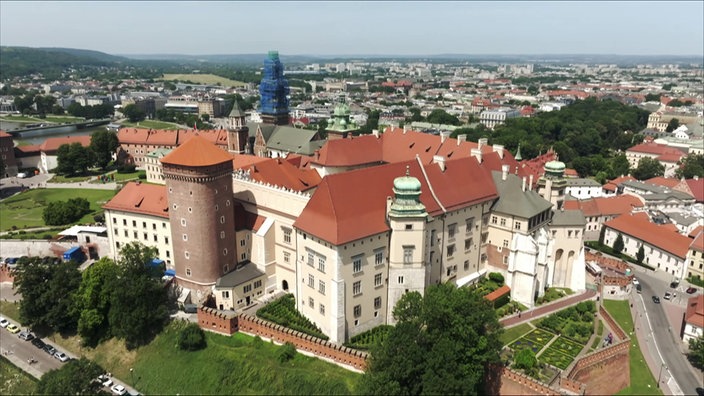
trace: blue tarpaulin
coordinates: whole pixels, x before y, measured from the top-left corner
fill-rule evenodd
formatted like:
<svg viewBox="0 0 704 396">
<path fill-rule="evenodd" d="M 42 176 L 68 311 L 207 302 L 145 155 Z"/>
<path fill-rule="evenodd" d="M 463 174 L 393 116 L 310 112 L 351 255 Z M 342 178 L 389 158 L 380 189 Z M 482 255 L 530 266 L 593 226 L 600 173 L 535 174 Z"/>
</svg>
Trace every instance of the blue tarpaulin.
<svg viewBox="0 0 704 396">
<path fill-rule="evenodd" d="M 164 262 L 164 260 L 158 259 L 154 259 L 150 262 L 151 266 L 159 266 L 163 264 Z"/>
<path fill-rule="evenodd" d="M 174 276 L 176 275 L 175 270 L 171 269 L 167 269 L 169 270 L 166 270 L 164 274 L 168 276 Z"/>
</svg>

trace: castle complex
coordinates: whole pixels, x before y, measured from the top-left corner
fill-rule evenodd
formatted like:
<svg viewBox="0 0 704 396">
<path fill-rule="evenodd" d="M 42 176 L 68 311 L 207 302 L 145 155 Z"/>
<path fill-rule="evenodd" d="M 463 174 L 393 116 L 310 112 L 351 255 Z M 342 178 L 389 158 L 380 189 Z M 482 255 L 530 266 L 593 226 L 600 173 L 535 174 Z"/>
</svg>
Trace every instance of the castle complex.
<svg viewBox="0 0 704 396">
<path fill-rule="evenodd" d="M 488 146 L 486 139 L 474 142 L 394 128 L 364 136 L 349 136 L 344 103 L 338 106 L 332 130 L 339 131 L 339 138 L 326 141 L 310 156 L 291 152 L 272 158 L 248 154 L 249 127 L 236 103 L 229 118 L 226 143 L 193 134 L 158 161 L 165 186 L 130 183 L 105 206 L 110 242 L 115 256 L 132 235 L 143 244 L 157 247 L 168 268 L 174 270 L 177 284 L 197 303 L 212 295 L 218 310 L 241 310 L 263 294 L 282 291 L 294 294 L 298 309 L 336 343 L 379 325 L 391 323 L 394 304 L 407 291 L 421 291 L 433 284 L 450 281 L 460 286 L 474 284 L 488 272 L 503 272 L 513 298 L 530 308 L 547 287 L 585 288 L 583 238 L 586 221 L 580 210 L 564 210 L 564 164 L 556 161 L 545 163 L 545 175 L 536 180 L 500 145 Z M 275 77 L 283 75 L 279 60 L 270 53 L 261 90 L 263 120 L 272 124 L 282 123 L 286 84 L 268 79 L 268 66 Z M 259 132 L 270 125 L 253 125 Z M 286 128 L 286 133 L 303 132 Z"/>
</svg>

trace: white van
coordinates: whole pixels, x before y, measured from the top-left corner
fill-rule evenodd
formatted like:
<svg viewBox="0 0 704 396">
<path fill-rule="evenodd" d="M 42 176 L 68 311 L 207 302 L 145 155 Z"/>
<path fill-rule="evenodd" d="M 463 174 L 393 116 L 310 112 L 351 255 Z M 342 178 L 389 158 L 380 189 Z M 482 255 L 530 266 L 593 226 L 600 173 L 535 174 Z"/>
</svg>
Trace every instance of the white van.
<svg viewBox="0 0 704 396">
<path fill-rule="evenodd" d="M 25 173 L 18 173 L 17 176 L 17 178 L 26 178 L 27 176 L 27 174 Z"/>
</svg>

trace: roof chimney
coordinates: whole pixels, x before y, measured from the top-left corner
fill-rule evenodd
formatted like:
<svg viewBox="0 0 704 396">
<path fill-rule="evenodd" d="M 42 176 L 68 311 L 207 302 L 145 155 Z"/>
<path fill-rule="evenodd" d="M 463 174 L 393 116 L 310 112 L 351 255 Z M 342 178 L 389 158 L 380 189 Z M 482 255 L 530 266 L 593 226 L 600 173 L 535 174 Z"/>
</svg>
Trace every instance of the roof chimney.
<svg viewBox="0 0 704 396">
<path fill-rule="evenodd" d="M 444 143 L 447 139 L 449 136 L 449 132 L 442 131 L 441 133 L 440 131 L 441 143 Z"/>
<path fill-rule="evenodd" d="M 444 172 L 446 168 L 445 163 L 445 158 L 442 156 L 438 155 L 434 155 L 433 158 L 433 163 L 437 163 L 442 172 Z"/>
<path fill-rule="evenodd" d="M 406 124 L 404 124 L 403 131 L 404 129 L 404 133 L 408 131 L 408 125 Z"/>
<path fill-rule="evenodd" d="M 407 131 L 404 127 L 403 132 L 404 136 L 405 135 Z"/>
<path fill-rule="evenodd" d="M 504 147 L 503 145 L 495 144 L 493 146 L 493 151 L 498 153 L 499 156 L 502 160 L 504 157 Z"/>
<path fill-rule="evenodd" d="M 507 180 L 507 178 L 510 166 L 508 165 L 502 165 L 502 179 L 503 181 Z"/>
<path fill-rule="evenodd" d="M 372 133 L 375 137 L 379 138 L 380 134 L 379 135 L 379 131 L 378 129 L 374 129 L 373 128 Z"/>
<path fill-rule="evenodd" d="M 483 147 L 484 146 L 488 145 L 488 138 L 482 138 L 478 139 L 478 148 L 480 151 Z"/>
<path fill-rule="evenodd" d="M 482 153 L 480 149 L 478 148 L 472 148 L 471 151 L 471 155 L 477 158 L 478 162 L 481 163 L 482 163 Z"/>
<path fill-rule="evenodd" d="M 525 192 L 526 190 L 526 177 L 523 177 L 522 180 L 522 191 Z"/>
<path fill-rule="evenodd" d="M 458 135 L 457 138 L 457 143 L 458 147 L 462 143 L 466 141 L 467 135 Z"/>
<path fill-rule="evenodd" d="M 532 190 L 532 187 L 534 175 L 532 174 L 530 174 L 529 177 L 529 189 Z"/>
</svg>

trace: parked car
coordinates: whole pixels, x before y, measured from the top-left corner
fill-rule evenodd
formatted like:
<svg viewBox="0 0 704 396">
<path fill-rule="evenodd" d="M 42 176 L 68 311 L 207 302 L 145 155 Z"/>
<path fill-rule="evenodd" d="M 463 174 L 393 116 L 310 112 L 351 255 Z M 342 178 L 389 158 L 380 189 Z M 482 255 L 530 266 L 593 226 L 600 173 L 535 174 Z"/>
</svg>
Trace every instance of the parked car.
<svg viewBox="0 0 704 396">
<path fill-rule="evenodd" d="M 116 395 L 121 396 L 126 394 L 127 392 L 124 386 L 117 384 L 111 387 L 111 391 Z"/>
<path fill-rule="evenodd" d="M 62 362 L 65 362 L 69 360 L 69 358 L 65 353 L 57 351 L 56 353 L 55 351 L 54 357 Z"/>
<path fill-rule="evenodd" d="M 652 299 L 655 304 L 660 304 L 660 301 L 659 297 L 655 296 L 652 296 Z"/>
<path fill-rule="evenodd" d="M 640 284 L 638 280 L 634 277 L 632 281 L 633 284 L 637 286 Z"/>
<path fill-rule="evenodd" d="M 9 324 L 6 328 L 9 332 L 15 334 L 20 332 L 20 328 L 17 325 L 13 324 Z"/>
<path fill-rule="evenodd" d="M 56 353 L 56 349 L 51 345 L 50 344 L 46 344 L 43 349 L 46 352 L 51 355 L 55 355 L 53 354 Z"/>
<path fill-rule="evenodd" d="M 19 338 L 25 341 L 30 341 L 35 338 L 33 334 L 27 331 L 23 331 L 18 334 L 18 336 Z"/>
<path fill-rule="evenodd" d="M 0 317 L 0 327 L 6 328 L 10 323 L 6 318 L 2 317 Z"/>
<path fill-rule="evenodd" d="M 32 345 L 33 345 L 39 349 L 43 349 L 46 344 L 39 338 L 35 338 L 31 341 Z"/>
<path fill-rule="evenodd" d="M 686 293 L 689 294 L 693 294 L 697 292 L 697 289 L 694 287 L 690 287 L 686 289 Z"/>
<path fill-rule="evenodd" d="M 109 386 L 113 385 L 113 383 L 112 379 L 108 378 L 101 384 L 106 387 L 111 387 Z"/>
<path fill-rule="evenodd" d="M 671 299 L 672 295 L 670 292 L 666 292 L 664 295 L 664 299 L 669 300 Z"/>
</svg>

